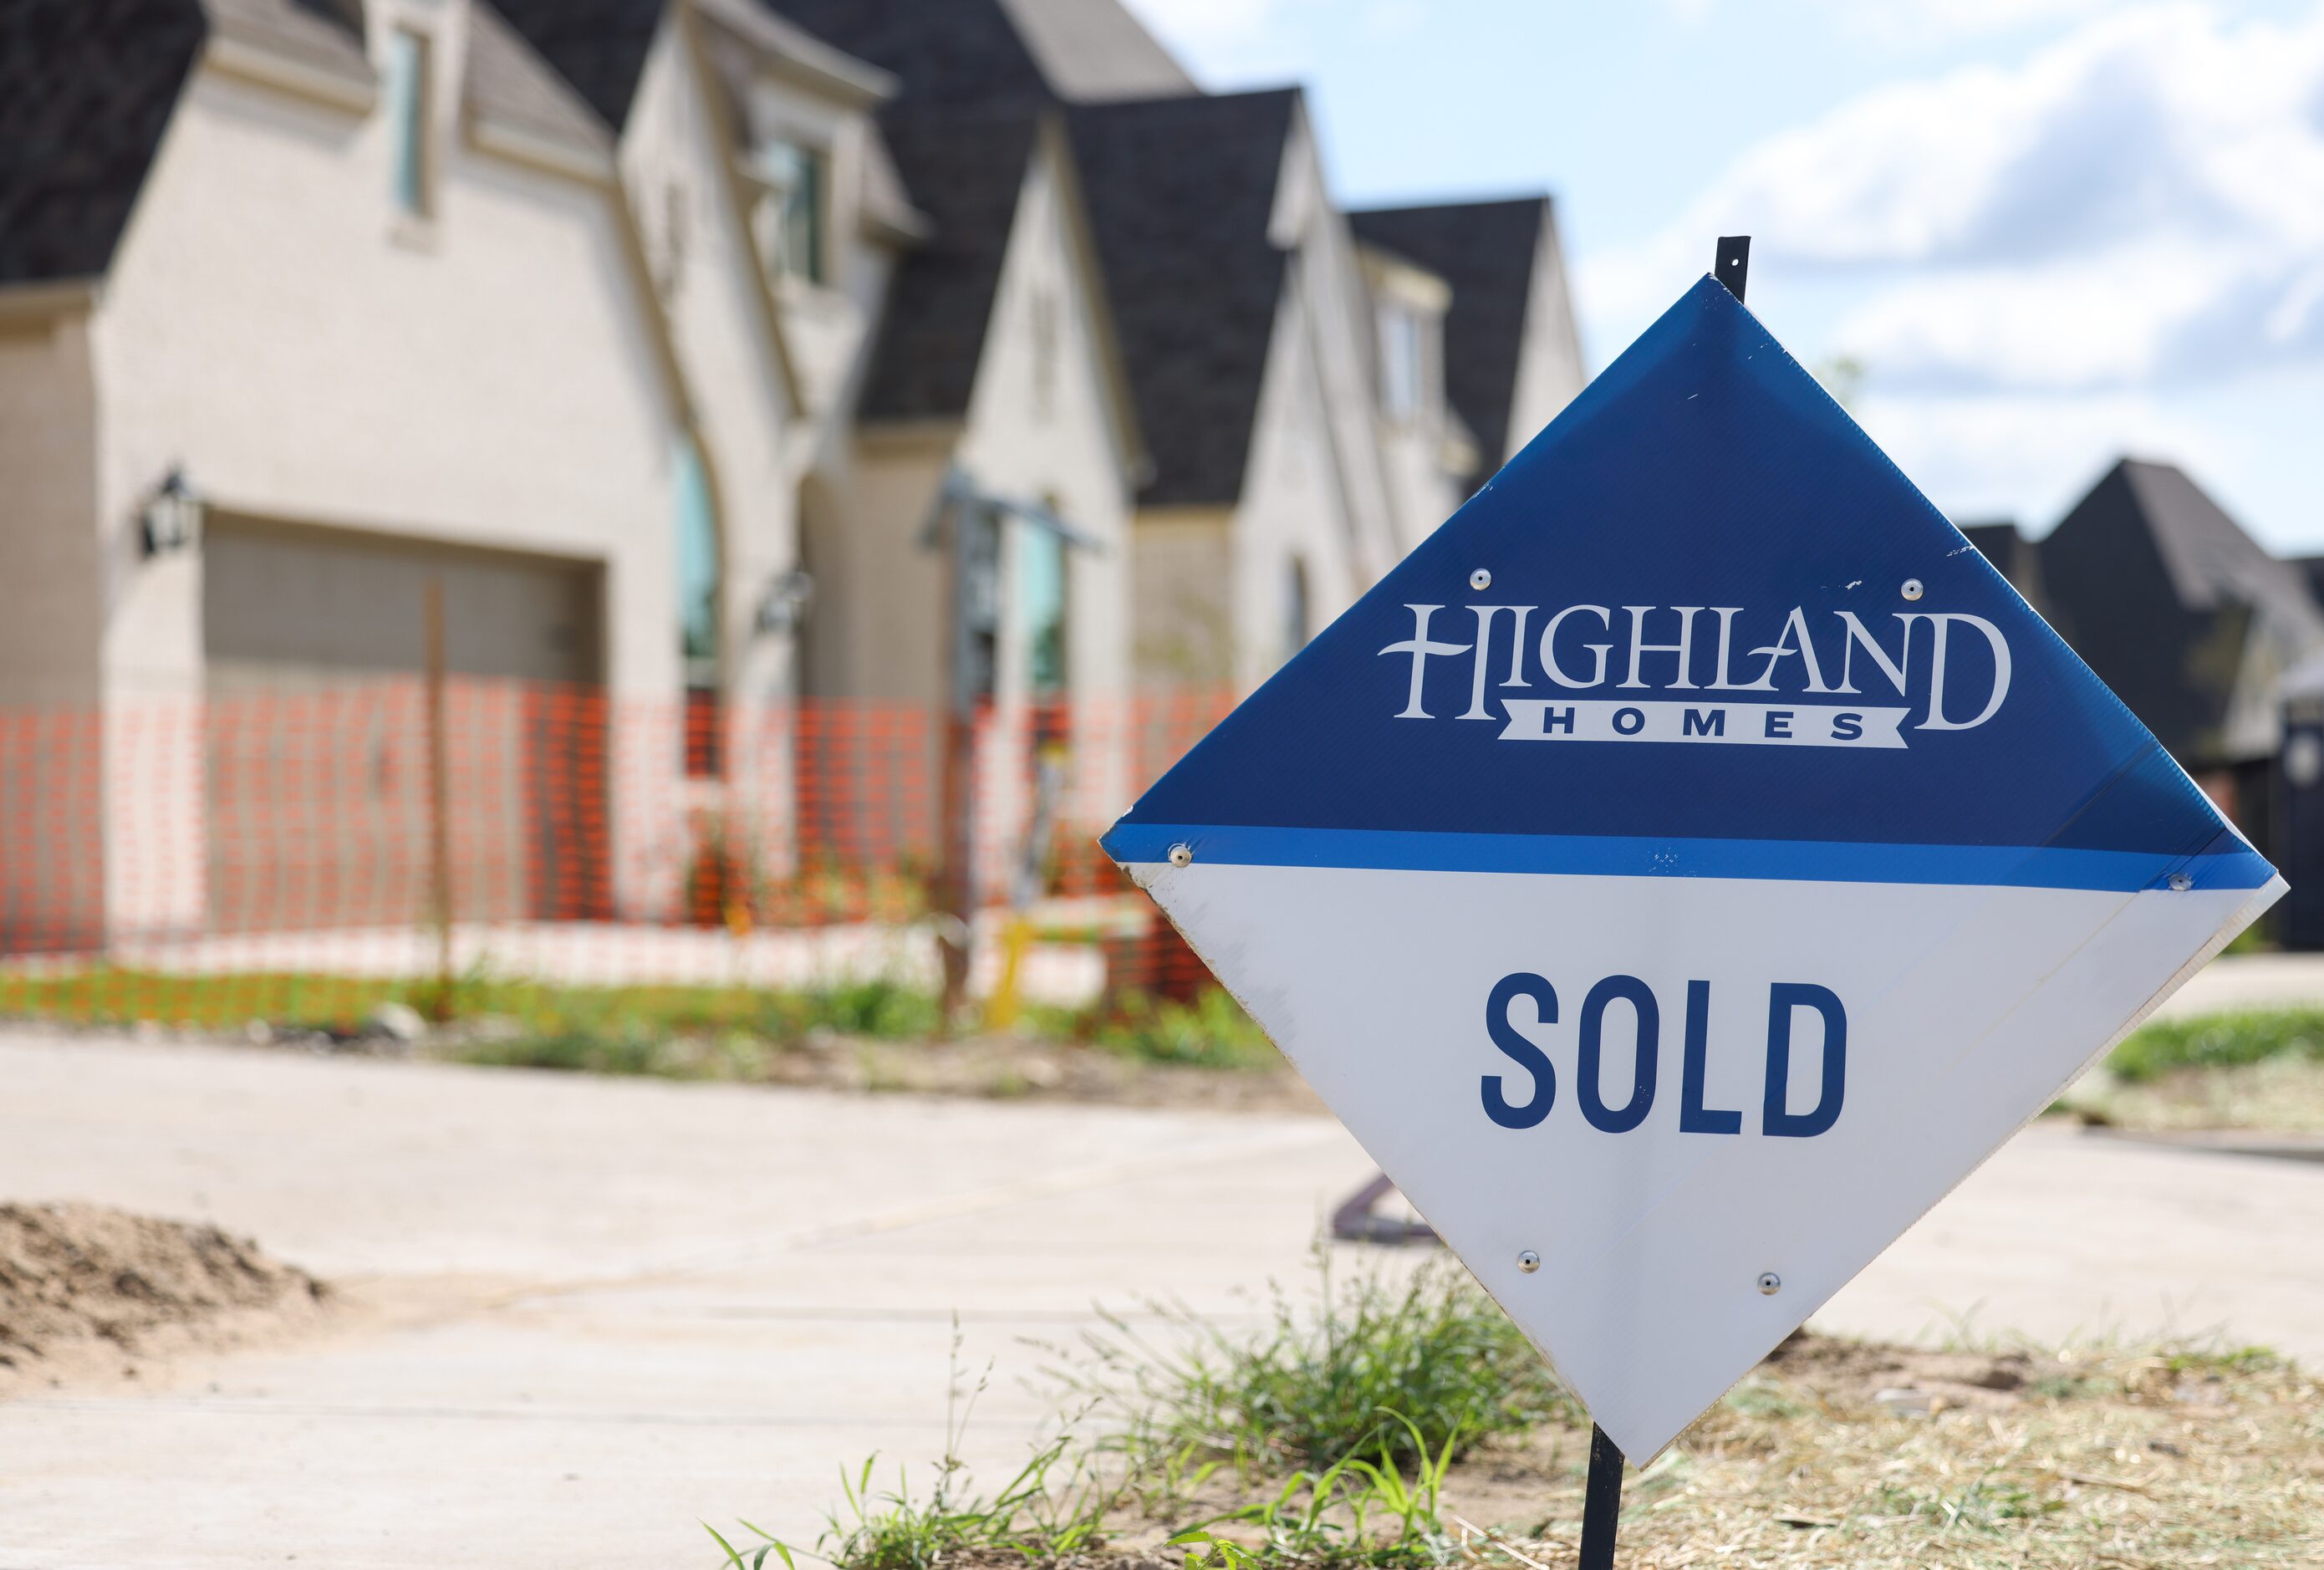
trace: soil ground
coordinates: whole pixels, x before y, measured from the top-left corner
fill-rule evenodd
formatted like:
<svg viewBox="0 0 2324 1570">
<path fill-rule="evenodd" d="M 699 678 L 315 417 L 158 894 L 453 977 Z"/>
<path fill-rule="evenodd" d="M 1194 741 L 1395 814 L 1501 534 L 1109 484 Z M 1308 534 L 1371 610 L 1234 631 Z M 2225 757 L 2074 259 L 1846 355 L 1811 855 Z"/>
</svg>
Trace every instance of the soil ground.
<svg viewBox="0 0 2324 1570">
<path fill-rule="evenodd" d="M 1640 1570 L 1679 1570 L 1732 1564 L 1781 1570 L 2022 1570 L 2022 1566 L 2172 1570 L 2189 1565 L 2303 1567 L 2324 1564 L 2324 1447 L 2319 1445 L 2317 1383 L 2291 1364 L 2252 1351 L 2094 1346 L 2053 1353 L 2022 1345 L 1940 1351 L 1801 1333 L 1794 1336 L 1662 1455 L 1627 1476 L 1618 1563 Z M 1455 1541 L 1444 1562 L 1512 1570 L 1572 1563 L 1591 1437 L 1585 1428 L 1552 1427 L 1475 1447 L 1444 1478 L 1441 1520 Z M 1114 1543 L 1084 1570 L 1174 1570 L 1165 1527 L 1125 1515 Z M 1173 1518 L 1198 1520 L 1272 1493 L 1269 1484 L 1215 1474 Z M 1226 1522 L 1220 1535 L 1256 1547 L 1257 1528 Z"/>
<path fill-rule="evenodd" d="M 137 1380 L 180 1355 L 281 1344 L 313 1331 L 334 1307 L 330 1289 L 305 1272 L 269 1258 L 254 1241 L 234 1237 L 216 1226 L 164 1220 L 90 1204 L 0 1205 L 0 1398 L 90 1380 Z"/>
<path fill-rule="evenodd" d="M 965 1444 L 978 1476 L 997 1486 L 1056 1408 L 1028 1342 L 1069 1342 L 1104 1325 L 1093 1309 L 1171 1300 L 1227 1327 L 1264 1325 L 1268 1279 L 1300 1280 L 1318 1222 L 1374 1168 L 1326 1118 L 641 1081 L 0 1030 L 0 1196 L 88 1200 L 212 1223 L 333 1281 L 355 1315 L 312 1338 L 178 1360 L 167 1371 L 0 1400 L 0 1565 L 60 1570 L 329 1562 L 337 1570 L 633 1570 L 715 1562 L 697 1521 L 750 1520 L 811 1543 L 838 1496 L 838 1464 L 879 1452 L 882 1483 L 943 1454 L 955 1315 L 971 1368 L 999 1361 Z M 2113 1328 L 2126 1339 L 2215 1325 L 2324 1362 L 2324 1170 L 2312 1164 L 2207 1155 L 2036 1127 L 2015 1140 L 1817 1316 L 1821 1328 L 1895 1341 L 2012 1327 L 2055 1344 Z M 1984 1519 L 2004 1482 L 2042 1508 L 2145 1510 L 2148 1496 L 2038 1472 L 2042 1464 L 2247 1510 L 2297 1497 L 2246 1438 L 2247 1418 L 2274 1445 L 2297 1408 L 2236 1399 L 2110 1405 L 2103 1442 L 2063 1437 L 2040 1399 L 2006 1411 L 1856 1412 L 1844 1452 L 1808 1447 L 1810 1418 L 1756 1418 L 1631 1486 L 1640 1556 L 1683 1526 L 1708 1547 L 1660 1564 L 1773 1564 L 1812 1543 L 1829 1562 L 1962 1565 L 2009 1537 L 1936 1536 L 1927 1511 Z M 1527 1504 L 1452 1501 L 1471 1521 L 1567 1519 L 1581 1447 L 1540 1435 L 1554 1461 L 1507 1485 Z M 1780 1522 L 1780 1510 L 1833 1519 L 1843 1505 L 1868 1522 L 1923 1514 L 1874 1538 Z M 1781 1444 L 1776 1465 L 1746 1453 L 1752 1433 Z M 2073 1565 L 2110 1565 L 2091 1539 Z M 1349 1244 L 1341 1258 L 1402 1260 Z"/>
</svg>

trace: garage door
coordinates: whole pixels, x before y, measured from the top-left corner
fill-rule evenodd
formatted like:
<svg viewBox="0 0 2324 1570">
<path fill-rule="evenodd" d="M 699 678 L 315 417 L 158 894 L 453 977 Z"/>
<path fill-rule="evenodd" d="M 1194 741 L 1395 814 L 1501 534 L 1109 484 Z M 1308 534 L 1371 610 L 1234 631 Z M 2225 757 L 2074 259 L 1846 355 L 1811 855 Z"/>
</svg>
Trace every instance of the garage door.
<svg viewBox="0 0 2324 1570">
<path fill-rule="evenodd" d="M 464 920 L 582 918 L 604 914 L 604 713 L 601 684 L 601 573 L 593 564 L 213 516 L 203 542 L 204 629 L 209 686 L 207 761 L 212 919 L 233 931 L 413 923 L 428 915 L 432 845 L 425 687 L 427 586 L 440 583 L 444 604 L 452 861 L 456 912 Z"/>
</svg>

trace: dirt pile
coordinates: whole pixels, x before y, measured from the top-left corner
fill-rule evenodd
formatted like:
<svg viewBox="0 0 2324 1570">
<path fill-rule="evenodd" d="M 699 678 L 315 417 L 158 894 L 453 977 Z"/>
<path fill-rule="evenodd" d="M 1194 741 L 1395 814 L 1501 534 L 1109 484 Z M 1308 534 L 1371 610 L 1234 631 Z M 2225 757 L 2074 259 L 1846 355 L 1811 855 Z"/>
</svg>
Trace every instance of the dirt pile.
<svg viewBox="0 0 2324 1570">
<path fill-rule="evenodd" d="M 108 1373 L 134 1378 L 142 1366 L 161 1356 L 275 1338 L 319 1317 L 330 1296 L 325 1284 L 213 1226 L 163 1220 L 86 1204 L 24 1205 L 0 1205 L 0 1396 L 61 1383 L 69 1378 Z"/>
</svg>

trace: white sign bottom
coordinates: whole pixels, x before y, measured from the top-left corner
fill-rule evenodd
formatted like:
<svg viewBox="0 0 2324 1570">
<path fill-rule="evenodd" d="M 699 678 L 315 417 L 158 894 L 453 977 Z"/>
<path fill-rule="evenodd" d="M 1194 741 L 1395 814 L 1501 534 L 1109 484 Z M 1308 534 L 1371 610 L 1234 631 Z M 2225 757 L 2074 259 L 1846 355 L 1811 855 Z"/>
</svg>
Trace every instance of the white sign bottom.
<svg viewBox="0 0 2324 1570">
<path fill-rule="evenodd" d="M 2102 1043 L 2111 1043 L 2282 889 L 2166 891 L 1279 867 L 1202 862 L 1130 868 L 1425 1217 L 1448 1240 L 1633 1460 L 1648 1459 L 2053 1096 Z"/>
</svg>

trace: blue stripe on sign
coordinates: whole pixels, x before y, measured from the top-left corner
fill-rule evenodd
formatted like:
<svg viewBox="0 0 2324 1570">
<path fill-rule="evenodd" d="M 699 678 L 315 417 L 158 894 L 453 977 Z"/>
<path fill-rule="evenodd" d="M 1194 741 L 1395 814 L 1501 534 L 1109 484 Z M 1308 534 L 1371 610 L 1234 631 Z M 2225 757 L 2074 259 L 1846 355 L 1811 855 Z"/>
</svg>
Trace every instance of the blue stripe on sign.
<svg viewBox="0 0 2324 1570">
<path fill-rule="evenodd" d="M 2203 853 L 2190 855 L 2039 847 L 1727 839 L 1511 835 L 1120 823 L 1103 836 L 1102 845 L 1118 863 L 1160 863 L 1180 843 L 1190 846 L 1198 863 L 1360 869 L 1631 876 L 1670 876 L 2035 887 L 2127 891 L 2168 887 L 2172 875 L 2184 873 L 2197 888 L 2255 890 L 2274 875 L 2269 863 L 2226 833 Z"/>
</svg>

